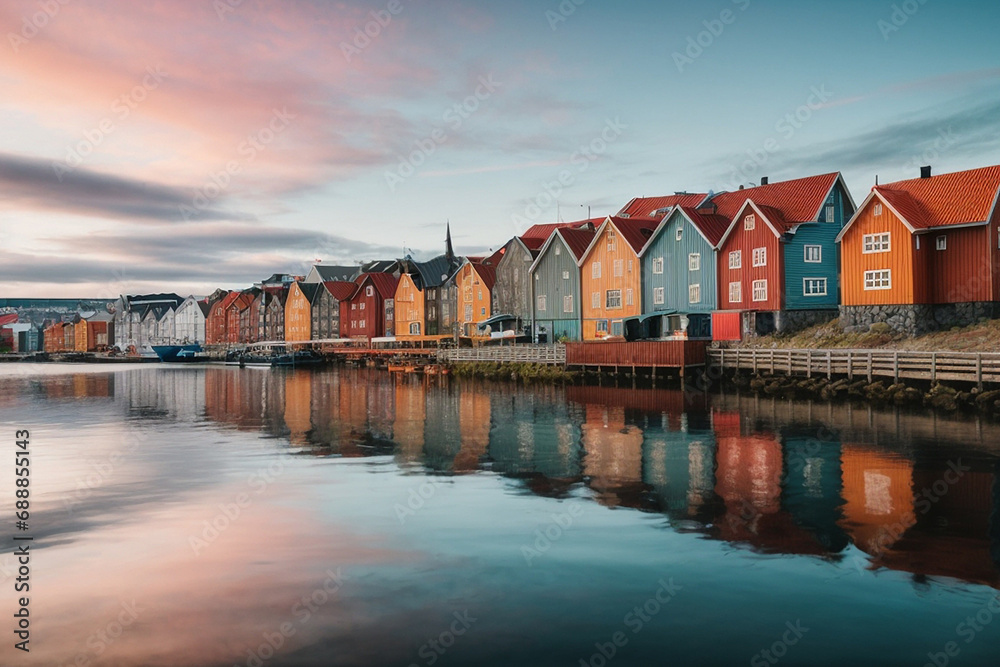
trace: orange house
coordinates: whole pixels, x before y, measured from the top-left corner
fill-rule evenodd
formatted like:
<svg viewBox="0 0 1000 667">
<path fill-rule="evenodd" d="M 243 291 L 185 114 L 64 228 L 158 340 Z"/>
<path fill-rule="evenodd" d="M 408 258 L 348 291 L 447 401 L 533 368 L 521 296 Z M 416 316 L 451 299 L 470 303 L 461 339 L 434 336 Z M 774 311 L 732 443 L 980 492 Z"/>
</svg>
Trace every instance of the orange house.
<svg viewBox="0 0 1000 667">
<path fill-rule="evenodd" d="M 922 169 L 921 178 L 875 186 L 839 236 L 843 293 L 840 322 L 846 327 L 866 328 L 876 322 L 887 322 L 895 329 L 908 333 L 921 333 L 935 329 L 939 323 L 949 326 L 972 324 L 980 318 L 1000 316 L 1000 206 L 1000 166 L 996 166 L 931 177 L 929 166 Z"/>
<path fill-rule="evenodd" d="M 608 217 L 600 227 L 590 245 L 577 262 L 581 269 L 581 292 L 583 331 L 583 341 L 599 340 L 608 336 L 623 336 L 623 319 L 641 314 L 641 293 L 642 273 L 638 255 L 657 227 L 659 221 L 649 218 L 630 218 Z"/>
<path fill-rule="evenodd" d="M 396 337 L 403 339 L 417 336 L 426 335 L 425 310 L 426 312 L 424 293 L 416 284 L 411 276 L 403 273 L 396 288 L 395 300 Z"/>
<path fill-rule="evenodd" d="M 306 342 L 311 340 L 312 313 L 311 304 L 319 285 L 318 283 L 310 283 L 296 282 L 291 285 L 285 304 L 285 342 Z"/>
<path fill-rule="evenodd" d="M 491 317 L 492 313 L 492 297 L 491 293 L 496 280 L 495 267 L 484 263 L 475 262 L 470 259 L 457 272 L 454 279 L 458 288 L 457 299 L 457 318 L 461 328 L 461 335 L 470 336 L 475 334 L 477 324 Z"/>
</svg>

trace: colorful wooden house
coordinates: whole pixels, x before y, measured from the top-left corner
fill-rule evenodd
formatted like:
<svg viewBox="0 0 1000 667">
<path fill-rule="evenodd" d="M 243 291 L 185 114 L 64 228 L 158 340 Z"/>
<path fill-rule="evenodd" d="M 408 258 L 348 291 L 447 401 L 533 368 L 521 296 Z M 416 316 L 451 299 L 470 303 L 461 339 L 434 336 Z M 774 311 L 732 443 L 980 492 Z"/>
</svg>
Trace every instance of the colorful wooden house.
<svg viewBox="0 0 1000 667">
<path fill-rule="evenodd" d="M 457 299 L 455 316 L 459 326 L 459 336 L 475 336 L 477 324 L 492 317 L 492 290 L 495 284 L 496 276 L 495 267 L 486 263 L 485 259 L 473 258 L 466 258 L 466 262 L 458 270 L 452 279 L 457 289 Z"/>
<path fill-rule="evenodd" d="M 670 196 L 647 197 L 634 198 L 619 211 L 615 217 L 626 218 L 650 218 L 660 220 L 674 208 L 678 206 L 697 208 L 709 195 L 702 193 L 694 193 L 680 192 Z"/>
<path fill-rule="evenodd" d="M 312 319 L 312 340 L 334 340 L 342 337 L 341 328 L 341 304 L 350 300 L 358 286 L 355 282 L 335 281 L 329 281 L 318 284 L 312 303 L 311 311 Z"/>
<path fill-rule="evenodd" d="M 289 342 L 303 342 L 311 340 L 312 336 L 311 326 L 312 320 L 311 305 L 319 285 L 318 283 L 311 283 L 295 282 L 290 286 L 285 304 L 285 332 L 284 341 Z"/>
<path fill-rule="evenodd" d="M 176 342 L 180 344 L 202 344 L 206 342 L 205 331 L 206 316 L 209 310 L 209 304 L 207 300 L 200 300 L 193 296 L 189 296 L 177 309 L 175 317 L 175 330 Z"/>
<path fill-rule="evenodd" d="M 699 212 L 723 216 L 731 221 L 717 248 L 718 310 L 740 318 L 743 335 L 765 334 L 775 331 L 791 331 L 832 319 L 839 304 L 839 261 L 836 237 L 856 208 L 840 173 L 822 175 L 771 184 L 765 180 L 761 186 L 713 196 L 699 208 Z"/>
<path fill-rule="evenodd" d="M 1000 316 L 1000 165 L 932 177 L 929 166 L 922 169 L 921 178 L 875 186 L 839 236 L 842 257 L 843 301 L 840 311 L 842 325 L 852 330 L 866 330 L 875 322 L 885 322 L 898 331 L 915 334 L 946 327 L 970 325 L 982 318 Z"/>
<path fill-rule="evenodd" d="M 642 285 L 639 254 L 657 227 L 659 220 L 648 218 L 630 218 L 608 217 L 600 227 L 578 263 L 581 271 L 582 319 L 582 336 L 584 341 L 599 340 L 606 337 L 624 335 L 623 321 L 641 314 L 641 293 Z"/>
<path fill-rule="evenodd" d="M 442 321 L 443 299 L 447 294 L 446 284 L 458 266 L 457 259 L 444 254 L 425 262 L 418 262 L 409 257 L 400 261 L 401 273 L 395 296 L 396 337 L 401 338 L 411 338 L 419 336 L 430 336 L 451 335 L 450 322 L 446 324 Z"/>
<path fill-rule="evenodd" d="M 347 329 L 345 337 L 370 340 L 374 338 L 393 336 L 395 331 L 395 295 L 398 279 L 391 274 L 375 273 L 366 273 L 358 277 L 356 281 L 358 287 L 348 302 L 342 303 L 342 308 L 349 306 L 347 321 Z M 344 311 L 341 315 L 343 328 Z"/>
<path fill-rule="evenodd" d="M 227 313 L 231 305 L 239 298 L 241 293 L 236 291 L 232 291 L 224 294 L 211 306 L 208 317 L 206 319 L 206 340 L 208 345 L 222 345 L 228 343 L 227 326 Z"/>
<path fill-rule="evenodd" d="M 257 331 L 257 342 L 275 342 L 284 340 L 285 330 L 284 320 L 285 316 L 285 303 L 289 290 L 280 286 L 264 286 L 257 298 L 258 302 L 257 309 L 258 320 Z"/>
<path fill-rule="evenodd" d="M 642 273 L 642 299 L 643 319 L 635 322 L 642 327 L 634 338 L 661 338 L 680 333 L 688 337 L 711 337 L 710 315 L 717 307 L 717 286 L 716 248 L 729 226 L 730 221 L 723 216 L 685 206 L 676 206 L 666 215 L 640 253 Z"/>
<path fill-rule="evenodd" d="M 540 250 L 529 270 L 531 284 L 533 338 L 537 342 L 555 342 L 559 340 L 582 341 L 582 310 L 580 268 L 578 263 L 594 239 L 595 231 L 592 227 L 578 228 L 558 228 L 554 230 Z"/>
</svg>

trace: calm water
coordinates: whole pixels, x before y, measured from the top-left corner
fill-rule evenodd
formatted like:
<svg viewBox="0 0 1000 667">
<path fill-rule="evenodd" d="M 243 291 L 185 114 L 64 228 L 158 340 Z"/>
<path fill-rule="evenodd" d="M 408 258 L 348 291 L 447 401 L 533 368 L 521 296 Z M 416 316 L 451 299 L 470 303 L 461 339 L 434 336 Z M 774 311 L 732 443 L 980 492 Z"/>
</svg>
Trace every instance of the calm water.
<svg viewBox="0 0 1000 667">
<path fill-rule="evenodd" d="M 657 390 L 545 389 L 399 377 L 368 370 L 287 371 L 212 367 L 107 367 L 4 364 L 0 366 L 0 420 L 8 463 L 0 468 L 0 510 L 13 525 L 13 433 L 20 427 L 32 431 L 31 654 L 13 650 L 13 527 L 4 531 L 0 664 L 39 665 L 717 665 L 994 665 L 1000 662 L 1000 430 L 996 424 L 828 405 Z"/>
</svg>

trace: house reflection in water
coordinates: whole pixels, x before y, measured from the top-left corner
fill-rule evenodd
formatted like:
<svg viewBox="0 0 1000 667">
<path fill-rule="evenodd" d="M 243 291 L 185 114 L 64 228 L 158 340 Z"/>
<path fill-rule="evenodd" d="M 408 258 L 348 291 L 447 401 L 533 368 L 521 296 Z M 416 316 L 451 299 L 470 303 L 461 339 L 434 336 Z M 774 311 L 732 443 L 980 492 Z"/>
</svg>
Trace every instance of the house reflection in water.
<svg viewBox="0 0 1000 667">
<path fill-rule="evenodd" d="M 842 466 L 844 506 L 842 526 L 857 547 L 877 559 L 888 549 L 915 523 L 913 489 L 913 467 L 912 462 L 900 456 L 876 451 L 859 445 L 844 443 L 842 450 Z"/>
</svg>

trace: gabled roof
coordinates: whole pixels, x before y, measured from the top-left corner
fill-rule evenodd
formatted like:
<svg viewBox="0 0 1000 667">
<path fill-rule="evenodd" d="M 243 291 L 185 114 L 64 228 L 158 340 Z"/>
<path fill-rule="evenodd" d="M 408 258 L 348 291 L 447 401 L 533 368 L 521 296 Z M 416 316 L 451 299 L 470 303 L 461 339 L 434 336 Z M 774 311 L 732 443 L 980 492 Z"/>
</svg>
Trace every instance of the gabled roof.
<svg viewBox="0 0 1000 667">
<path fill-rule="evenodd" d="M 312 303 L 319 287 L 321 283 L 314 283 L 296 282 L 295 284 L 310 303 Z"/>
<path fill-rule="evenodd" d="M 660 222 L 655 231 L 639 254 L 642 257 L 667 226 L 678 216 L 685 217 L 713 249 L 720 243 L 730 225 L 730 220 L 720 215 L 702 212 L 692 207 L 678 206 Z"/>
<path fill-rule="evenodd" d="M 791 180 L 730 192 L 719 193 L 706 202 L 716 205 L 716 213 L 732 220 L 739 212 L 747 200 L 753 200 L 758 206 L 769 207 L 780 211 L 783 218 L 791 223 L 800 223 L 816 221 L 834 185 L 842 179 L 838 171 L 826 174 Z"/>
<path fill-rule="evenodd" d="M 376 260 L 363 264 L 361 267 L 361 273 L 392 273 L 398 270 L 398 260 Z"/>
<path fill-rule="evenodd" d="M 595 228 L 604 222 L 604 218 L 593 218 L 588 220 L 583 220 L 567 223 L 557 223 L 537 224 L 530 227 L 519 237 L 521 238 L 540 239 L 543 243 L 558 229 L 575 229 L 587 227 L 589 225 Z"/>
<path fill-rule="evenodd" d="M 454 267 L 446 255 L 440 255 L 425 262 L 417 262 L 409 258 L 401 261 L 402 269 L 413 276 L 417 277 L 416 285 L 421 289 L 435 288 L 443 285 L 454 271 Z"/>
<path fill-rule="evenodd" d="M 208 299 L 198 300 L 197 303 L 204 316 L 208 317 L 207 316 L 209 313 L 211 308 L 211 304 Z"/>
<path fill-rule="evenodd" d="M 484 285 L 490 290 L 492 290 L 496 282 L 496 270 L 495 266 L 481 263 L 470 262 L 474 269 L 479 275 Z"/>
<path fill-rule="evenodd" d="M 548 251 L 551 245 L 559 239 L 570 250 L 574 263 L 578 263 L 586 252 L 595 236 L 596 231 L 589 226 L 581 228 L 560 228 L 551 235 L 539 251 L 528 272 L 534 272 L 542 258 Z"/>
<path fill-rule="evenodd" d="M 394 298 L 395 291 L 399 280 L 391 274 L 385 273 L 362 273 L 355 281 L 359 288 L 367 282 L 371 282 L 382 298 Z M 360 289 L 356 291 L 360 292 Z"/>
<path fill-rule="evenodd" d="M 220 300 L 216 302 L 220 310 L 224 311 L 228 309 L 231 304 L 238 298 L 241 296 L 241 292 L 232 291 L 227 294 Z"/>
<path fill-rule="evenodd" d="M 352 281 L 359 275 L 360 271 L 359 266 L 344 266 L 326 265 L 318 264 L 313 267 L 323 282 L 338 281 L 338 282 L 347 281 Z"/>
<path fill-rule="evenodd" d="M 716 247 L 717 249 L 721 248 L 730 235 L 751 211 L 762 220 L 778 239 L 782 239 L 788 232 L 793 232 L 798 225 L 787 221 L 782 212 L 774 207 L 759 205 L 752 199 L 746 201 L 738 210 Z"/>
<path fill-rule="evenodd" d="M 11 313 L 13 314 L 0 315 L 0 325 L 14 324 L 18 323 L 18 315 L 15 313 Z"/>
<path fill-rule="evenodd" d="M 358 288 L 357 284 L 353 282 L 339 281 L 328 281 L 321 284 L 323 288 L 339 301 L 344 301 L 350 299 Z M 321 292 L 318 289 L 316 293 L 318 297 Z"/>
<path fill-rule="evenodd" d="M 580 266 L 594 247 L 603 232 L 608 225 L 612 225 L 638 256 L 655 231 L 660 221 L 649 218 L 624 218 L 609 216 L 601 226 L 596 230 L 595 234 L 587 248 L 577 261 Z"/>
<path fill-rule="evenodd" d="M 506 251 L 506 245 L 505 245 L 486 258 L 482 259 L 481 264 L 488 265 L 494 268 L 498 266 Z"/>
<path fill-rule="evenodd" d="M 653 197 L 634 198 L 618 212 L 617 217 L 636 218 L 642 218 L 663 217 L 654 215 L 656 211 L 679 206 L 696 207 L 705 200 L 708 195 L 704 193 L 675 193 L 674 195 Z"/>
</svg>

